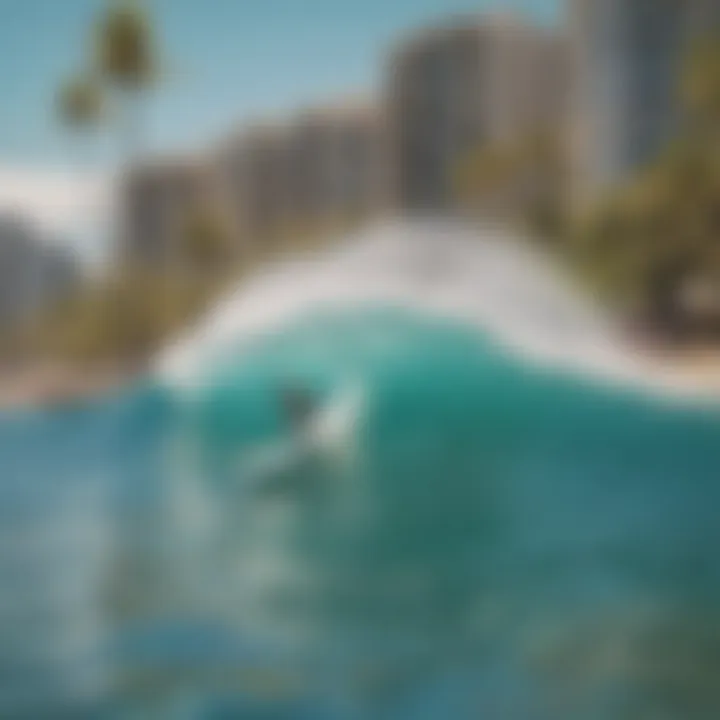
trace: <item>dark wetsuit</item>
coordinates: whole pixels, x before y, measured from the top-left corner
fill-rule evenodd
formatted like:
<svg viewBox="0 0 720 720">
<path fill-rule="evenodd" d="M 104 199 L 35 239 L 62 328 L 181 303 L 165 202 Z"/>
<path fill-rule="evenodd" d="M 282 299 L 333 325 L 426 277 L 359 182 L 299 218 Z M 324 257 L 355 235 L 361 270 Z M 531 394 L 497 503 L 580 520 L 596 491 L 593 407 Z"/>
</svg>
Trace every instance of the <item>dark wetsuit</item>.
<svg viewBox="0 0 720 720">
<path fill-rule="evenodd" d="M 317 406 L 317 401 L 313 394 L 309 391 L 301 387 L 288 386 L 281 389 L 280 394 L 280 399 L 285 415 L 295 431 L 301 431 L 314 412 Z"/>
</svg>

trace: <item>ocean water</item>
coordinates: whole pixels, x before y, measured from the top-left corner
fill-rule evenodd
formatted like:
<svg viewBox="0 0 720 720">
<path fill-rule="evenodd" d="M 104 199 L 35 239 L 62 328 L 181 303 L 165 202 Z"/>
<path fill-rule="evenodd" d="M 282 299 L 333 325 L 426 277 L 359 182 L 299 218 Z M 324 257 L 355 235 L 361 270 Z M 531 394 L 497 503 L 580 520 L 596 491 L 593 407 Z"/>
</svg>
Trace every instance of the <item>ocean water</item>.
<svg viewBox="0 0 720 720">
<path fill-rule="evenodd" d="M 181 386 L 153 378 L 85 406 L 9 416 L 0 419 L 0 717 L 195 718 L 512 718 L 525 719 L 717 718 L 720 714 L 720 522 L 720 409 L 534 363 L 510 352 L 470 325 L 380 304 L 312 313 L 219 355 Z M 286 395 L 301 392 L 305 398 L 302 423 L 293 422 Z"/>
</svg>

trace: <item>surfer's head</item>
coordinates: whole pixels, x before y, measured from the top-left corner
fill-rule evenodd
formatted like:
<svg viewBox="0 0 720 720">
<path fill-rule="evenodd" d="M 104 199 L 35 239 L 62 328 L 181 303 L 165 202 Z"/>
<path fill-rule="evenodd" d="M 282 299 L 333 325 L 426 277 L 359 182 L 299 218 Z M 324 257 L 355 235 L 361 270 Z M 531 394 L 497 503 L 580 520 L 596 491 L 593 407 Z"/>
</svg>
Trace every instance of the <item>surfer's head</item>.
<svg viewBox="0 0 720 720">
<path fill-rule="evenodd" d="M 286 382 L 279 386 L 277 394 L 278 403 L 282 413 L 291 427 L 296 429 L 304 427 L 310 420 L 313 414 L 318 408 L 320 402 L 314 393 L 308 387 L 296 382 Z"/>
</svg>

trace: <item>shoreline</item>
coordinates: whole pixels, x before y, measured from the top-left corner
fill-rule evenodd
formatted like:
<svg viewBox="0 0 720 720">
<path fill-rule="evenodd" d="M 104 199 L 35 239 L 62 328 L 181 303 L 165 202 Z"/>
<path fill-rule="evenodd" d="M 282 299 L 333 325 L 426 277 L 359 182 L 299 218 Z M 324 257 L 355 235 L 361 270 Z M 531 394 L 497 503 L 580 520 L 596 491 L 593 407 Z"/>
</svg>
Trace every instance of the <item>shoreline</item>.
<svg viewBox="0 0 720 720">
<path fill-rule="evenodd" d="M 711 344 L 691 345 L 667 349 L 655 349 L 648 352 L 647 357 L 663 371 L 667 372 L 671 381 L 673 379 L 700 392 L 704 392 L 716 399 L 720 399 L 720 342 Z"/>
<path fill-rule="evenodd" d="M 0 412 L 33 409 L 67 409 L 91 402 L 139 377 L 140 372 L 117 366 L 100 365 L 96 366 L 74 366 L 68 363 L 54 363 L 42 362 L 15 369 L 0 369 Z"/>
<path fill-rule="evenodd" d="M 131 383 L 144 374 L 144 369 L 117 365 L 77 366 L 66 363 L 45 363 L 16 369 L 0 369 L 0 411 L 32 409 L 60 409 L 74 407 L 100 398 L 105 394 Z M 681 395 L 703 396 L 709 400 L 720 400 L 720 342 L 691 345 L 667 346 L 634 345 L 633 351 L 640 367 L 648 368 L 648 375 L 645 379 L 625 377 L 625 384 L 630 387 L 646 388 L 656 386 L 658 390 L 675 391 Z M 583 371 L 583 364 L 579 362 L 576 369 Z"/>
<path fill-rule="evenodd" d="M 585 375 L 589 379 L 690 401 L 720 401 L 720 341 L 685 343 L 662 342 L 617 324 L 563 272 L 562 268 L 530 244 L 500 229 L 439 220 L 418 222 L 402 221 L 376 223 L 329 249 L 287 258 L 264 268 L 217 300 L 207 314 L 170 341 L 143 365 L 117 362 L 74 364 L 47 361 L 0 371 L 0 408 L 36 406 L 56 407 L 88 402 L 151 371 L 165 385 L 183 387 L 231 342 L 236 349 L 312 313 L 369 306 L 396 307 L 467 326 L 493 337 L 499 346 L 533 364 Z"/>
</svg>

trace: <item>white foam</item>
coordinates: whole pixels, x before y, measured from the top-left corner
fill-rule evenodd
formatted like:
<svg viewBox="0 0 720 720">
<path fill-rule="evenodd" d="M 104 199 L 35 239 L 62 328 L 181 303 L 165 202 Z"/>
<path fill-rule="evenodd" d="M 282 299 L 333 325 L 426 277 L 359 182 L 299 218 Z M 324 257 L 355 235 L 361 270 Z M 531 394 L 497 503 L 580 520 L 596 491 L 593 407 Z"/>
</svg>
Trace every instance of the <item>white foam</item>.
<svg viewBox="0 0 720 720">
<path fill-rule="evenodd" d="M 326 407 L 321 408 L 316 417 L 311 419 L 307 430 L 309 442 L 322 448 L 334 448 L 345 445 L 353 436 L 360 420 L 364 398 L 360 385 L 352 385 L 342 390 Z"/>
<path fill-rule="evenodd" d="M 347 462 L 351 459 L 357 430 L 362 417 L 364 394 L 360 385 L 349 384 L 333 395 L 326 404 L 318 408 L 298 434 L 289 434 L 269 443 L 257 446 L 249 451 L 244 450 L 238 468 L 238 475 L 242 482 L 249 487 L 260 486 L 295 468 L 310 458 L 324 458 Z"/>
<path fill-rule="evenodd" d="M 159 375 L 164 381 L 180 386 L 192 384 L 226 352 L 242 352 L 242 348 L 302 317 L 316 312 L 374 305 L 408 307 L 427 314 L 465 322 L 492 334 L 499 342 L 537 362 L 568 367 L 616 381 L 645 385 L 676 394 L 703 390 L 669 375 L 632 351 L 604 313 L 575 288 L 561 272 L 529 244 L 494 227 L 481 230 L 467 223 L 445 220 L 402 220 L 385 221 L 347 238 L 331 249 L 281 263 L 265 269 L 220 302 L 204 321 L 164 352 L 158 360 Z"/>
</svg>

